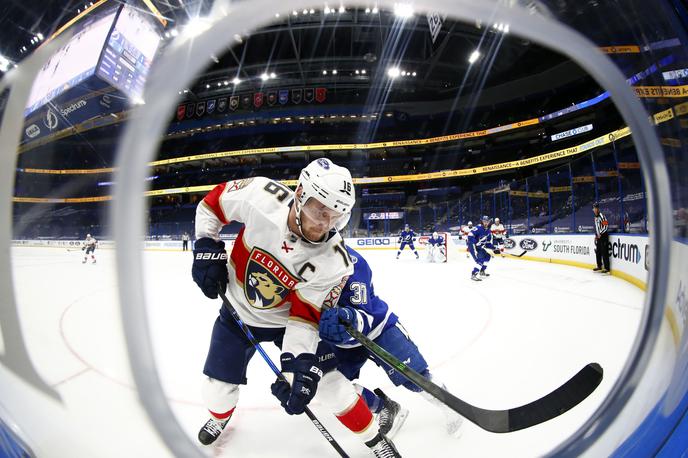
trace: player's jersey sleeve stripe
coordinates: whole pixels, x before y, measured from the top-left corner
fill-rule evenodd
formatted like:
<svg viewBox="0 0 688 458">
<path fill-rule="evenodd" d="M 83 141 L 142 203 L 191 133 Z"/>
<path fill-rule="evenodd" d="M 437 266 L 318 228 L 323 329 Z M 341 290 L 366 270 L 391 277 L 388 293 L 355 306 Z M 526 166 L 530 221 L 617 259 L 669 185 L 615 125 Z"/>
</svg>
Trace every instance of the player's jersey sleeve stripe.
<svg viewBox="0 0 688 458">
<path fill-rule="evenodd" d="M 301 321 L 316 327 L 317 329 L 319 322 L 321 313 L 316 306 L 306 300 L 299 294 L 298 290 L 293 290 L 290 294 L 291 307 L 289 320 L 296 319 L 297 321 Z"/>
<path fill-rule="evenodd" d="M 220 202 L 220 199 L 226 187 L 226 182 L 218 185 L 209 192 L 204 198 L 202 203 L 206 205 L 217 217 L 224 225 L 229 224 L 229 222 L 226 218 Z"/>
<path fill-rule="evenodd" d="M 244 283 L 246 267 L 250 253 L 244 242 L 243 236 L 245 227 L 242 227 L 237 236 L 230 257 L 230 261 L 234 268 L 236 274 L 236 278 L 242 286 Z"/>
</svg>

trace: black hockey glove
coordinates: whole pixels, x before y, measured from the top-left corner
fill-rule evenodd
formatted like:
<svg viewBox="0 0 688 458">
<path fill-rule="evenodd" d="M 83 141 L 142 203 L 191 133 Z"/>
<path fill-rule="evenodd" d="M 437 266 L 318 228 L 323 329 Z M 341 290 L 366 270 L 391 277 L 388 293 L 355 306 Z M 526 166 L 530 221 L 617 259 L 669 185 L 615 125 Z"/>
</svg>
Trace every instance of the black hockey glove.
<svg viewBox="0 0 688 458">
<path fill-rule="evenodd" d="M 224 242 L 220 241 L 217 242 L 210 238 L 205 237 L 196 241 L 193 252 L 194 258 L 192 269 L 192 275 L 193 279 L 207 297 L 213 299 L 218 298 L 218 287 L 224 292 L 227 286 L 228 280 L 227 255 Z"/>
<path fill-rule="evenodd" d="M 317 357 L 313 354 L 305 353 L 301 354 L 297 357 L 290 353 L 281 354 L 282 373 L 293 373 L 293 380 L 290 388 L 287 382 L 280 380 L 275 381 L 271 386 L 272 393 L 279 399 L 282 406 L 289 415 L 297 415 L 303 413 L 306 407 L 315 395 L 317 390 L 317 385 L 323 374 L 317 364 Z"/>
<path fill-rule="evenodd" d="M 494 254 L 499 255 L 501 254 L 501 250 L 498 248 L 494 248 L 493 251 Z"/>
</svg>

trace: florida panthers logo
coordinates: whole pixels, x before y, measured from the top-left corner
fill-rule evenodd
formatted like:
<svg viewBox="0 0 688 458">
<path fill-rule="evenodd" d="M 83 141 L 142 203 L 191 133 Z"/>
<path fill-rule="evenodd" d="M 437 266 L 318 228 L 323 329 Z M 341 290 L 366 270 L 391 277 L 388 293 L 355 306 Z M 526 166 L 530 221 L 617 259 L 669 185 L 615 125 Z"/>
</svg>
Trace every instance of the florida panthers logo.
<svg viewBox="0 0 688 458">
<path fill-rule="evenodd" d="M 276 307 L 282 304 L 298 281 L 296 277 L 285 268 L 270 254 L 258 248 L 254 248 L 250 254 L 248 263 L 246 267 L 244 285 L 244 291 L 247 299 L 252 306 L 259 309 L 268 309 Z"/>
</svg>

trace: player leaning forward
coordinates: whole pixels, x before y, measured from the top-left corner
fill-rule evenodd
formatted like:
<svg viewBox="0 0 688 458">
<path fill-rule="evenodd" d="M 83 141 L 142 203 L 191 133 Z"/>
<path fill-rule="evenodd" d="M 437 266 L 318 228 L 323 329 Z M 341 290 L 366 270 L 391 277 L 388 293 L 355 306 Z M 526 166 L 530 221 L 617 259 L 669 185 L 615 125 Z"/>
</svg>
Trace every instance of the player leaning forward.
<svg viewBox="0 0 688 458">
<path fill-rule="evenodd" d="M 281 184 L 263 177 L 228 182 L 214 188 L 197 207 L 193 278 L 207 297 L 216 298 L 218 285 L 223 289 L 228 285 L 227 294 L 242 320 L 248 325 L 257 340 L 275 342 L 282 350 L 281 361 L 282 371 L 290 382 L 290 387 L 273 384 L 273 392 L 282 393 L 282 404 L 288 414 L 300 414 L 318 391 L 318 401 L 333 411 L 342 424 L 358 435 L 377 456 L 399 456 L 387 438 L 380 434 L 371 412 L 352 384 L 336 371 L 323 375 L 317 364 L 318 326 L 322 303 L 335 303 L 343 285 L 353 269 L 338 229 L 347 224 L 355 199 L 350 172 L 326 159 L 317 159 L 302 170 L 295 194 Z M 226 310 L 222 307 L 213 329 L 210 347 L 204 369 L 203 399 L 212 416 L 198 434 L 203 444 L 210 444 L 218 437 L 230 418 L 238 401 L 240 385 L 247 383 L 246 368 L 255 350 Z M 219 240 L 220 228 L 231 221 L 239 221 L 245 225 L 238 235 L 227 264 L 223 241 Z"/>
</svg>

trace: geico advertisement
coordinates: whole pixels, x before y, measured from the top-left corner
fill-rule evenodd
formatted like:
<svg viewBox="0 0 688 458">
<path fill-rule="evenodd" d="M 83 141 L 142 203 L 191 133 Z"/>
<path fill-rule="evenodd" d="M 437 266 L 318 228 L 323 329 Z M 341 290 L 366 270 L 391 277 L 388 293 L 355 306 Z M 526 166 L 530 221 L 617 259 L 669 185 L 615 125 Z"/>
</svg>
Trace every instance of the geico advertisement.
<svg viewBox="0 0 688 458">
<path fill-rule="evenodd" d="M 388 248 L 392 249 L 395 247 L 396 239 L 389 237 L 371 237 L 367 238 L 346 238 L 345 243 L 355 249 L 384 249 Z"/>
</svg>

